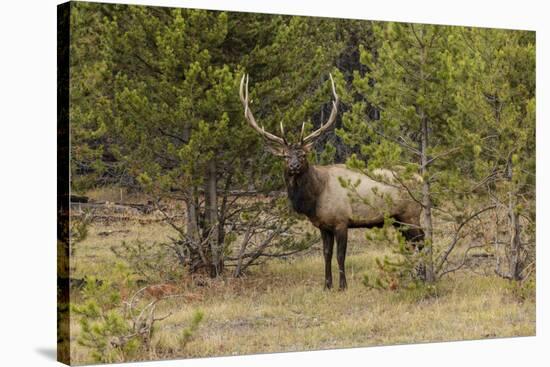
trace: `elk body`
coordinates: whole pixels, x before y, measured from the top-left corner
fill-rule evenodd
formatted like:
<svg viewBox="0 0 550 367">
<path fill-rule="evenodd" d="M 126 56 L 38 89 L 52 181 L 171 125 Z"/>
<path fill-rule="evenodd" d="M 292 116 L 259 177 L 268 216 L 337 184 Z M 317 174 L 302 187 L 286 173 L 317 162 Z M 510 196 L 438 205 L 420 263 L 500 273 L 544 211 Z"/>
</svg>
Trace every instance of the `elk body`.
<svg viewBox="0 0 550 367">
<path fill-rule="evenodd" d="M 307 156 L 316 138 L 333 126 L 337 114 L 338 98 L 332 76 L 330 76 L 334 98 L 331 113 L 327 121 L 317 130 L 305 137 L 303 124 L 299 143 L 290 144 L 286 140 L 281 122 L 281 137 L 271 134 L 258 125 L 248 105 L 248 75 L 242 77 L 240 88 L 240 98 L 243 104 L 245 117 L 249 123 L 266 141 L 268 150 L 286 160 L 284 176 L 289 199 L 295 211 L 307 216 L 313 225 L 319 229 L 321 234 L 325 264 L 325 288 L 332 288 L 332 274 L 331 265 L 335 240 L 337 245 L 337 259 L 339 271 L 339 288 L 344 290 L 347 286 L 345 272 L 345 263 L 348 229 L 381 227 L 384 223 L 385 215 L 393 218 L 407 240 L 422 241 L 424 237 L 420 224 L 421 205 L 412 199 L 403 187 L 392 183 L 393 172 L 388 170 L 375 170 L 373 178 L 339 164 L 323 166 L 309 164 Z M 354 188 L 343 187 L 345 182 L 349 183 Z"/>
</svg>

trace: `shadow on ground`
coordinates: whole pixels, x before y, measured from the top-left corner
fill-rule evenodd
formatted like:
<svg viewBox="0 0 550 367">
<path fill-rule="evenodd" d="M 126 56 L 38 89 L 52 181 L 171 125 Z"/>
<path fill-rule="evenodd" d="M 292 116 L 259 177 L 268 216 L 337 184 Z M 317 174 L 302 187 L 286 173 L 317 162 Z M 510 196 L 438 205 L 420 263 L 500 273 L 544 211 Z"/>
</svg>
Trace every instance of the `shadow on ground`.
<svg viewBox="0 0 550 367">
<path fill-rule="evenodd" d="M 55 361 L 57 358 L 57 352 L 56 348 L 52 348 L 44 347 L 42 348 L 37 348 L 35 351 L 39 354 L 48 359 L 53 360 Z"/>
</svg>

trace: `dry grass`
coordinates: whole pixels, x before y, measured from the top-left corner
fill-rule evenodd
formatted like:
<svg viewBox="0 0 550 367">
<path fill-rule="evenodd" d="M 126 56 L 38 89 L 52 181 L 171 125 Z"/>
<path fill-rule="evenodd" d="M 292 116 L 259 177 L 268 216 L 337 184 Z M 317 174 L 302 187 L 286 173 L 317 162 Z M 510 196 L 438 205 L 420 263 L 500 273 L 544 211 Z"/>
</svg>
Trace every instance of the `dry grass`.
<svg viewBox="0 0 550 367">
<path fill-rule="evenodd" d="M 467 272 L 455 273 L 443 279 L 437 286 L 437 295 L 429 297 L 421 290 L 381 291 L 368 289 L 362 284 L 363 274 L 375 274 L 375 257 L 383 256 L 388 251 L 374 244 L 365 243 L 363 232 L 355 229 L 350 236 L 349 253 L 347 263 L 348 291 L 323 291 L 323 262 L 320 249 L 315 250 L 312 255 L 300 257 L 288 261 L 278 260 L 254 268 L 246 277 L 239 279 L 230 278 L 209 281 L 201 286 L 191 285 L 191 291 L 202 296 L 193 301 L 171 300 L 163 304 L 160 314 L 169 309 L 175 314 L 160 323 L 159 330 L 154 337 L 155 353 L 143 359 L 159 358 L 197 357 L 364 346 L 535 335 L 535 309 L 534 294 L 520 301 L 508 282 L 495 276 L 483 276 Z M 109 225 L 112 234 L 100 236 L 107 228 L 103 225 L 92 225 L 87 239 L 78 245 L 73 264 L 77 266 L 74 276 L 94 275 L 108 280 L 117 260 L 109 248 L 124 241 L 160 241 L 170 234 L 170 228 L 159 223 L 141 224 L 126 222 Z M 189 323 L 196 308 L 204 311 L 204 320 L 193 339 L 185 348 L 183 354 L 177 354 L 180 333 Z M 91 363 L 88 351 L 74 342 L 71 352 L 74 364 Z M 75 342 L 79 332 L 78 320 L 72 319 L 72 337 Z M 337 274 L 335 260 L 333 273 Z"/>
</svg>

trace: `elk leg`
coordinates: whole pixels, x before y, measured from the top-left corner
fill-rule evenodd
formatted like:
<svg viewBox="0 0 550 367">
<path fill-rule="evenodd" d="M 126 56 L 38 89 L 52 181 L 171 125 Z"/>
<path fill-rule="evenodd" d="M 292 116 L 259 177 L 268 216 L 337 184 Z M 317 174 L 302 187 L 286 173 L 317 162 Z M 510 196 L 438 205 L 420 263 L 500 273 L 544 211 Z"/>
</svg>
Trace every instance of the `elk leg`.
<svg viewBox="0 0 550 367">
<path fill-rule="evenodd" d="M 343 228 L 336 231 L 337 253 L 337 258 L 339 270 L 339 289 L 343 290 L 347 288 L 347 283 L 345 273 L 345 261 L 347 245 L 347 228 Z"/>
<path fill-rule="evenodd" d="M 402 222 L 407 223 L 412 223 L 407 229 L 407 224 L 400 225 L 400 230 L 404 236 L 407 242 L 411 244 L 414 248 L 416 252 L 421 252 L 423 248 L 424 244 L 424 232 L 420 225 L 419 221 L 414 221 L 401 220 Z M 421 260 L 419 264 L 415 268 L 417 275 L 421 280 L 425 280 L 426 273 L 424 261 Z M 399 220 L 401 218 L 396 218 Z"/>
<path fill-rule="evenodd" d="M 413 236 L 413 244 L 417 252 L 421 252 L 424 246 L 424 242 L 425 236 L 423 229 L 419 228 L 416 228 L 415 231 L 410 235 Z M 417 275 L 422 281 L 426 280 L 426 268 L 425 264 L 422 259 L 418 265 L 417 264 L 416 271 Z"/>
<path fill-rule="evenodd" d="M 424 233 L 422 229 L 418 228 L 408 228 L 402 232 L 406 240 L 412 244 L 417 250 L 422 250 L 424 238 Z"/>
<path fill-rule="evenodd" d="M 323 251 L 325 263 L 325 289 L 332 289 L 332 271 L 331 266 L 333 249 L 334 241 L 334 234 L 332 231 L 326 230 L 321 229 L 321 235 L 323 243 Z"/>
</svg>

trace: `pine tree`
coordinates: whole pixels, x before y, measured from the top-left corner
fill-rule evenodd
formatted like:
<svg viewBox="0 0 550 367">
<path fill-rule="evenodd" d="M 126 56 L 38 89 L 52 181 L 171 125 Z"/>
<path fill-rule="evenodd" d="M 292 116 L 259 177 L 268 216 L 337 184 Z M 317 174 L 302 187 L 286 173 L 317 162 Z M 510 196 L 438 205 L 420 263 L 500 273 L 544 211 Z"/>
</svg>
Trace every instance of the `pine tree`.
<svg viewBox="0 0 550 367">
<path fill-rule="evenodd" d="M 95 20 L 90 25 L 95 41 L 100 40 L 90 62 L 82 55 L 80 69 L 102 72 L 94 92 L 104 104 L 87 106 L 88 121 L 101 121 L 101 152 L 109 151 L 126 179 L 123 185 L 146 191 L 155 202 L 164 198 L 184 198 L 187 217 L 185 227 L 179 229 L 182 236 L 180 243 L 186 244 L 191 270 L 206 268 L 213 277 L 221 274 L 228 245 L 234 236 L 227 237 L 225 232 L 230 219 L 234 221 L 239 210 L 235 201 L 229 197 L 231 191 L 253 188 L 259 192 L 282 187 L 280 163 L 262 152 L 262 143 L 254 131 L 247 126 L 238 97 L 238 83 L 243 73 L 247 71 L 255 82 L 251 93 L 258 116 L 267 129 L 275 128 L 282 119 L 291 135 L 296 135 L 302 122 L 327 102 L 327 76 L 339 51 L 334 42 L 335 21 L 325 19 L 233 13 L 186 9 L 172 9 L 137 6 L 87 4 L 75 17 L 90 17 Z M 85 95 L 86 82 L 80 74 L 82 81 L 74 84 L 75 93 L 74 106 L 80 106 L 79 95 Z M 82 122 L 82 146 L 92 141 L 88 127 Z M 87 182 L 97 181 L 104 171 L 94 170 Z M 89 53 L 82 38 L 76 38 L 74 43 Z"/>
<path fill-rule="evenodd" d="M 426 264 L 426 281 L 435 281 L 436 274 L 433 255 L 434 232 L 432 211 L 438 203 L 442 184 L 442 172 L 448 173 L 446 178 L 453 175 L 454 166 L 446 159 L 457 147 L 459 131 L 449 124 L 448 117 L 453 108 L 452 92 L 453 86 L 450 76 L 449 38 L 453 32 L 450 27 L 391 23 L 373 24 L 375 42 L 374 51 L 361 48 L 361 60 L 368 70 L 364 75 L 355 72 L 353 81 L 354 91 L 362 97 L 344 118 L 345 130 L 340 133 L 348 144 L 360 147 L 361 154 L 353 156 L 350 162 L 351 166 L 369 171 L 379 167 L 393 168 L 399 171 L 399 180 L 423 207 L 423 229 L 425 233 L 424 249 Z M 423 178 L 420 185 L 409 185 L 413 173 L 418 173 Z M 379 115 L 370 111 L 373 105 Z M 370 114 L 376 118 L 367 119 Z"/>
<path fill-rule="evenodd" d="M 116 152 L 110 149 L 108 127 L 112 118 L 112 74 L 110 68 L 112 62 L 109 54 L 104 51 L 104 36 L 100 29 L 102 21 L 103 12 L 92 4 L 86 3 L 76 5 L 71 3 L 70 12 L 70 27 L 71 31 L 70 44 L 70 114 L 71 136 L 71 168 L 72 174 L 71 187 L 74 192 L 84 191 L 92 187 L 97 183 L 113 183 L 120 179 L 120 171 L 115 156 Z"/>
<path fill-rule="evenodd" d="M 526 267 L 534 267 L 535 175 L 535 39 L 533 32 L 514 31 L 495 29 L 464 29 L 459 40 L 464 53 L 456 74 L 462 84 L 456 95 L 458 111 L 456 118 L 471 126 L 469 137 L 472 155 L 472 170 L 478 181 L 485 183 L 484 187 L 495 206 L 495 231 L 493 241 L 497 258 L 496 273 L 506 278 L 520 280 L 527 274 Z M 500 263 L 504 253 L 505 264 Z"/>
<path fill-rule="evenodd" d="M 355 71 L 352 92 L 356 101 L 344 118 L 344 129 L 339 132 L 345 143 L 359 151 L 349 159 L 348 164 L 368 173 L 379 167 L 393 168 L 398 174 L 400 182 L 423 207 L 422 225 L 426 236 L 424 248 L 427 282 L 465 266 L 468 250 L 460 261 L 452 264 L 450 256 L 467 234 L 475 249 L 476 238 L 484 236 L 479 230 L 469 226 L 470 221 L 499 208 L 506 208 L 508 215 L 508 260 L 510 271 L 504 276 L 516 279 L 523 266 L 534 258 L 521 245 L 521 228 L 534 225 L 534 208 L 531 201 L 534 197 L 534 42 L 532 33 L 511 31 L 390 23 L 374 23 L 374 43 L 361 49 L 361 60 L 367 72 Z M 420 187 L 409 185 L 411 174 L 419 173 L 423 179 Z M 434 210 L 438 217 L 438 224 L 434 224 Z M 502 241 L 495 237 L 495 244 Z"/>
</svg>

